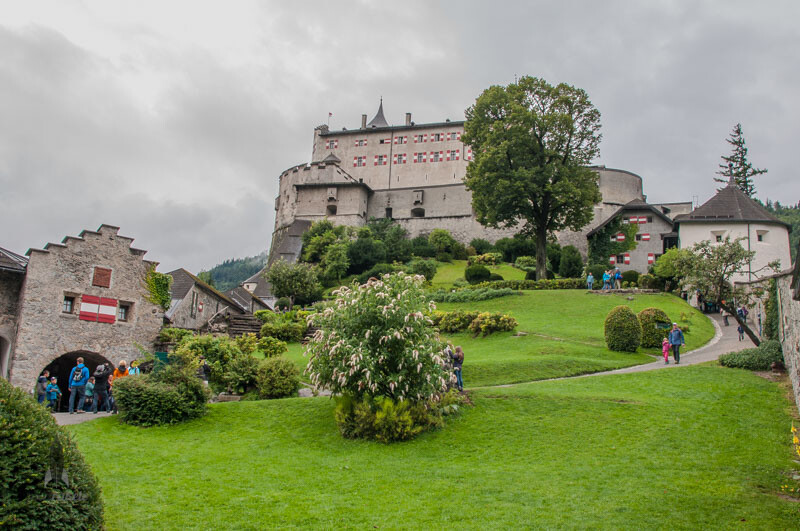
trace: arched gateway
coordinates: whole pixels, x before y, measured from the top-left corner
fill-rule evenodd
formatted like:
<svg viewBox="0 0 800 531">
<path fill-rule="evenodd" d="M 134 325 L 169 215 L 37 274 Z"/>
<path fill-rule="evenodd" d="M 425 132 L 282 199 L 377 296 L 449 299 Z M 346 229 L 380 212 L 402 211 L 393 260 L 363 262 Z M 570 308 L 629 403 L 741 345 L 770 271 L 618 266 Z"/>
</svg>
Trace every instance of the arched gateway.
<svg viewBox="0 0 800 531">
<path fill-rule="evenodd" d="M 47 366 L 41 369 L 49 371 L 50 377 L 57 377 L 59 387 L 62 393 L 62 397 L 59 411 L 67 411 L 68 407 L 69 393 L 68 389 L 69 383 L 69 376 L 72 369 L 77 363 L 77 358 L 82 357 L 91 375 L 100 363 L 111 363 L 111 361 L 97 353 L 86 351 L 73 351 L 62 355 L 52 360 Z"/>
</svg>

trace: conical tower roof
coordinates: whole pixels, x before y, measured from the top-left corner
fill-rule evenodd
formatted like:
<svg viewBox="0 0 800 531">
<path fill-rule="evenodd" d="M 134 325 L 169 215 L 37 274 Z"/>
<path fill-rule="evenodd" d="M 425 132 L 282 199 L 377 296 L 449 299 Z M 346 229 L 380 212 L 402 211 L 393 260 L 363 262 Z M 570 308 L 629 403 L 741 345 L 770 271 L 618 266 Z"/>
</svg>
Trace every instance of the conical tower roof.
<svg viewBox="0 0 800 531">
<path fill-rule="evenodd" d="M 376 114 L 372 120 L 367 124 L 367 128 L 371 128 L 390 127 L 384 116 L 383 108 L 382 103 L 382 97 L 381 99 L 379 108 Z"/>
<path fill-rule="evenodd" d="M 725 221 L 738 222 L 751 222 L 774 223 L 784 225 L 788 225 L 775 217 L 756 201 L 746 195 L 731 179 L 728 185 L 718 191 L 712 198 L 689 214 L 677 216 L 674 221 L 682 223 L 693 222 Z"/>
</svg>

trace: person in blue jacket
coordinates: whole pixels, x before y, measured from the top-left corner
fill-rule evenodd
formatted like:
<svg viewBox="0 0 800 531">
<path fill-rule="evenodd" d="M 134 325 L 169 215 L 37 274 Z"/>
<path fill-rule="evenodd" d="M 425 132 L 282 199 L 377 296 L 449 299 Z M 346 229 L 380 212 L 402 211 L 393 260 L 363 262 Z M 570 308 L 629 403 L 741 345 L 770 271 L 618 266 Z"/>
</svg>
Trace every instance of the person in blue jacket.
<svg viewBox="0 0 800 531">
<path fill-rule="evenodd" d="M 46 392 L 48 403 L 48 407 L 51 411 L 55 411 L 58 399 L 61 394 L 62 394 L 57 384 L 57 377 L 52 377 L 49 384 L 46 387 Z"/>
<path fill-rule="evenodd" d="M 588 290 L 592 290 L 593 288 L 594 279 L 593 274 L 589 271 L 586 281 Z"/>
<path fill-rule="evenodd" d="M 90 376 L 88 368 L 84 364 L 84 359 L 78 356 L 76 366 L 71 370 L 68 385 L 68 390 L 70 391 L 69 406 L 69 413 L 72 414 L 75 412 L 74 407 L 75 397 L 78 397 L 77 413 L 82 413 L 85 400 L 85 387 Z"/>
<path fill-rule="evenodd" d="M 676 364 L 680 364 L 680 347 L 685 345 L 685 341 L 683 333 L 676 323 L 673 323 L 673 327 L 668 336 L 669 342 L 673 352 L 673 356 Z"/>
</svg>

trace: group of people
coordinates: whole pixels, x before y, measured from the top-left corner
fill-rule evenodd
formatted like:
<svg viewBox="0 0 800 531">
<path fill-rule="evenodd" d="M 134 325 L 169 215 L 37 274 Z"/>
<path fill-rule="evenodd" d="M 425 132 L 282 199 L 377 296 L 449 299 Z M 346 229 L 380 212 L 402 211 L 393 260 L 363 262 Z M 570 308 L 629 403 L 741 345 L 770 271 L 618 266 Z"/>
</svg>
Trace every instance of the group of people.
<svg viewBox="0 0 800 531">
<path fill-rule="evenodd" d="M 110 363 L 99 363 L 92 375 L 84 362 L 84 358 L 78 357 L 76 361 L 76 366 L 71 369 L 69 376 L 68 388 L 69 396 L 68 410 L 70 414 L 89 412 L 96 414 L 99 409 L 108 412 L 117 413 L 116 405 L 113 399 L 112 389 L 113 383 L 116 379 L 139 373 L 139 368 L 134 364 L 129 368 L 126 361 L 122 360 L 116 368 L 112 368 Z M 47 399 L 47 407 L 54 412 L 58 409 L 58 404 L 62 394 L 55 376 L 50 377 L 50 371 L 46 370 L 38 377 L 36 389 L 38 402 L 43 403 Z"/>
<path fill-rule="evenodd" d="M 749 312 L 746 307 L 742 305 L 736 308 L 736 314 L 741 320 L 746 322 Z M 729 326 L 729 320 L 730 314 L 723 309 L 721 309 L 720 312 L 722 316 L 724 326 Z M 739 341 L 743 341 L 745 333 L 744 327 L 739 323 L 737 327 L 738 337 Z"/>
<path fill-rule="evenodd" d="M 602 277 L 603 283 L 602 290 L 621 289 L 622 281 L 623 277 L 620 268 L 605 270 Z M 587 282 L 587 289 L 592 291 L 595 280 L 593 273 L 589 272 L 586 282 Z"/>
</svg>

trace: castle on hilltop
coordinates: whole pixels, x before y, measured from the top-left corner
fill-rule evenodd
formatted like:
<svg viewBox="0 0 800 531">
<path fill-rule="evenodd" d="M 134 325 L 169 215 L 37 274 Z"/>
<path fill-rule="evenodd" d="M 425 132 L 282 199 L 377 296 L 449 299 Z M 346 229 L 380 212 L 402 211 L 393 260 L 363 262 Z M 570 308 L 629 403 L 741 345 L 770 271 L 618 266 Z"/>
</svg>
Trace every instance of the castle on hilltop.
<svg viewBox="0 0 800 531">
<path fill-rule="evenodd" d="M 500 238 L 513 236 L 516 230 L 487 228 L 478 223 L 471 202 L 471 193 L 464 184 L 467 166 L 473 157 L 470 147 L 461 143 L 464 121 L 450 121 L 416 124 L 408 112 L 402 125 L 389 125 L 381 102 L 376 115 L 367 123 L 367 115 L 362 115 L 360 128 L 332 131 L 326 124 L 315 127 L 311 161 L 285 170 L 279 177 L 279 194 L 275 201 L 275 222 L 268 264 L 282 258 L 290 262 L 297 260 L 301 249 L 301 237 L 314 221 L 327 218 L 335 224 L 361 226 L 371 218 L 390 218 L 405 228 L 411 237 L 427 234 L 438 227 L 449 230 L 456 239 L 466 244 L 474 238 L 483 238 L 493 242 Z M 668 222 L 674 215 L 691 212 L 691 202 L 650 205 L 645 203 L 641 177 L 629 171 L 596 166 L 602 200 L 595 207 L 594 220 L 579 232 L 563 231 L 556 236 L 562 245 L 575 245 L 585 257 L 587 250 L 587 234 L 627 205 L 627 210 L 638 207 L 645 219 L 656 209 Z M 662 239 L 654 236 L 648 245 L 654 248 L 645 255 L 660 255 L 663 251 Z M 671 222 L 663 229 L 671 233 Z"/>
</svg>

